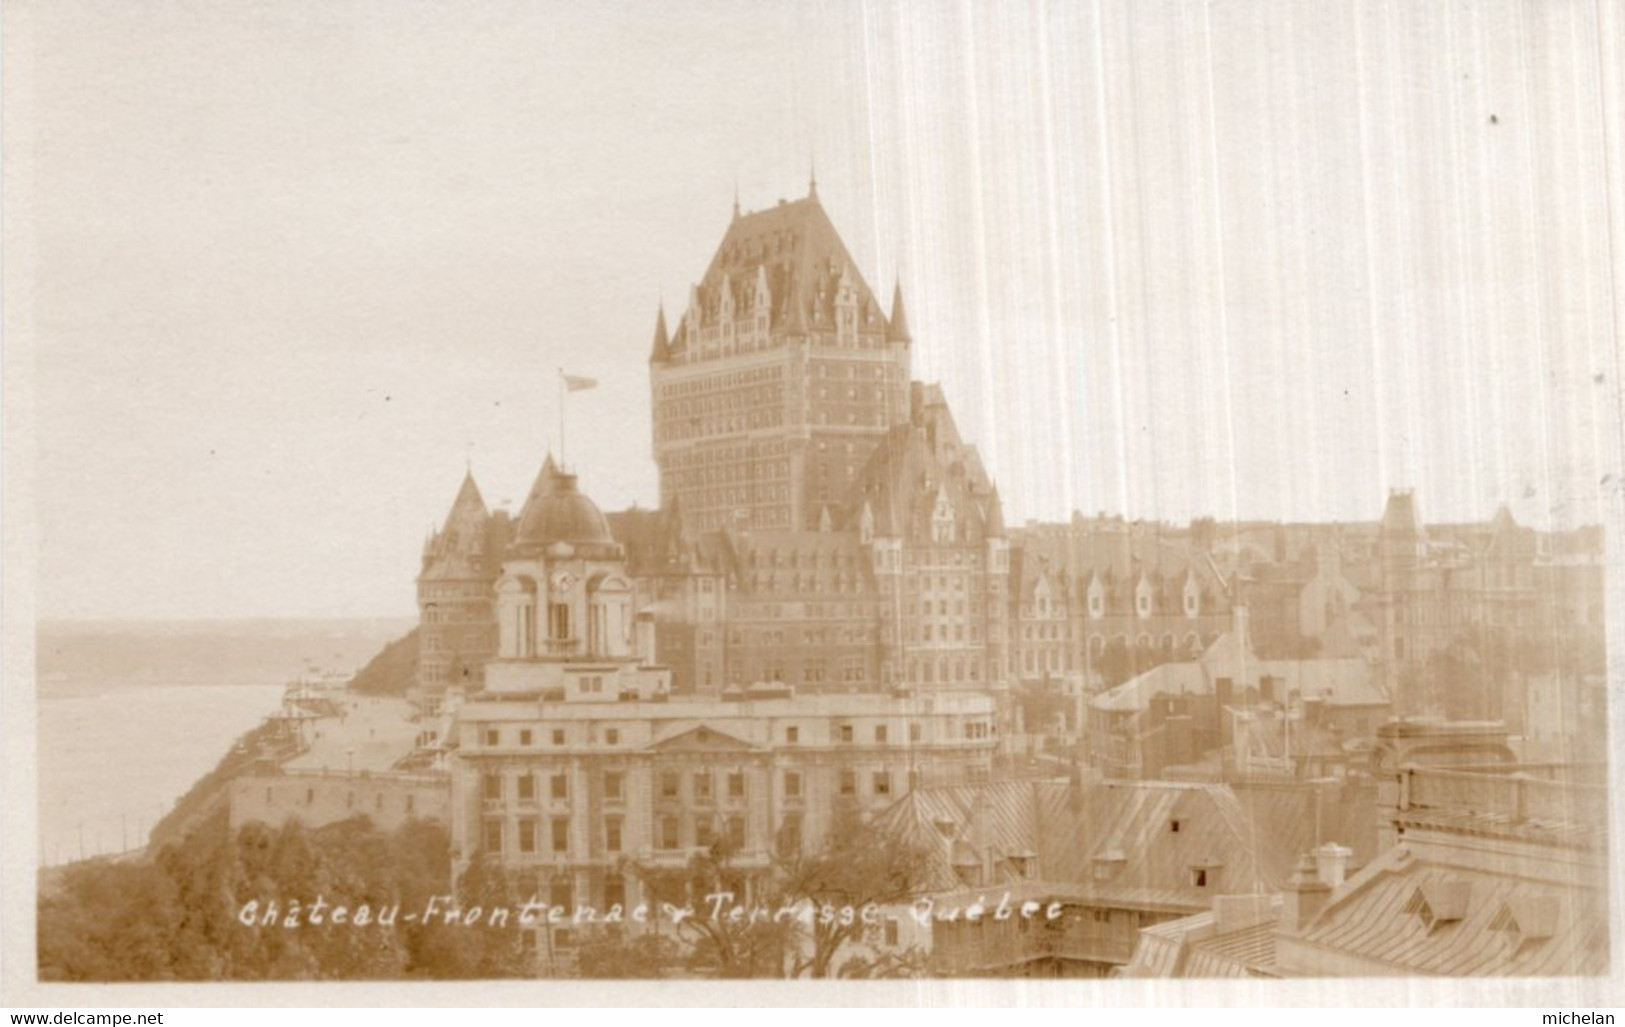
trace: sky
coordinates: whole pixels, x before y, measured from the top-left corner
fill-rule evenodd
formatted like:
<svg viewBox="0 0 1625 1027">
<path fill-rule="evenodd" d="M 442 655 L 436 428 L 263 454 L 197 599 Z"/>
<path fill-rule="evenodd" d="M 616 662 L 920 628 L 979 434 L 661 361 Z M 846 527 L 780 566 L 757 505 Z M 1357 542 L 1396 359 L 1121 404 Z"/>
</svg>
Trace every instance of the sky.
<svg viewBox="0 0 1625 1027">
<path fill-rule="evenodd" d="M 1154 519 L 1376 520 L 1389 487 L 1414 487 L 1426 521 L 1483 520 L 1504 501 L 1523 523 L 1561 526 L 1617 518 L 1621 500 L 1620 339 L 1625 28 L 1617 5 L 1544 0 L 1473 5 L 1416 2 L 692 3 L 259 2 L 27 0 L 5 6 L 6 378 L 10 441 L 30 462 L 36 612 L 47 619 L 410 615 L 421 544 L 471 465 L 489 503 L 519 505 L 548 448 L 560 449 L 557 368 L 600 380 L 569 398 L 564 455 L 604 510 L 656 503 L 646 359 L 658 305 L 675 317 L 725 231 L 736 194 L 748 210 L 803 196 L 815 170 L 820 198 L 877 294 L 901 281 L 913 331 L 915 377 L 941 382 L 965 436 L 980 446 L 1013 523 L 1102 512 Z"/>
</svg>

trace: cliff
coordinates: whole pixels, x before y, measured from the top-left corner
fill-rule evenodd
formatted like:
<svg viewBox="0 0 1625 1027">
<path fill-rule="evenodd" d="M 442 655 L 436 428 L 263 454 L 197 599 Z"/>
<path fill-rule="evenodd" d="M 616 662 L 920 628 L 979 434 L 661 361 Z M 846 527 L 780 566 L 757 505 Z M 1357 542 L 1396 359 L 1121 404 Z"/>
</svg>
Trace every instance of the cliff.
<svg viewBox="0 0 1625 1027">
<path fill-rule="evenodd" d="M 348 687 L 355 692 L 374 695 L 404 695 L 415 682 L 417 675 L 418 629 L 414 627 L 404 636 L 386 644 L 351 680 Z"/>
</svg>

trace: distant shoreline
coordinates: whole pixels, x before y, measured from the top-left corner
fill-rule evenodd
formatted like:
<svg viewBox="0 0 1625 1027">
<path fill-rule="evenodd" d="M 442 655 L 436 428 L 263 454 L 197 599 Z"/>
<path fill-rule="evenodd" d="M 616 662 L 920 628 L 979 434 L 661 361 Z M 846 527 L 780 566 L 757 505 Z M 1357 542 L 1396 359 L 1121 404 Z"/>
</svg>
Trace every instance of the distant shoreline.
<svg viewBox="0 0 1625 1027">
<path fill-rule="evenodd" d="M 163 630 L 181 628 L 201 628 L 213 631 L 231 627 L 267 629 L 271 628 L 304 629 L 340 626 L 395 627 L 406 628 L 418 622 L 415 612 L 392 615 L 332 617 L 207 617 L 185 618 L 58 618 L 40 619 L 35 622 L 35 634 L 55 632 L 70 633 L 85 631 L 107 632 Z"/>
</svg>

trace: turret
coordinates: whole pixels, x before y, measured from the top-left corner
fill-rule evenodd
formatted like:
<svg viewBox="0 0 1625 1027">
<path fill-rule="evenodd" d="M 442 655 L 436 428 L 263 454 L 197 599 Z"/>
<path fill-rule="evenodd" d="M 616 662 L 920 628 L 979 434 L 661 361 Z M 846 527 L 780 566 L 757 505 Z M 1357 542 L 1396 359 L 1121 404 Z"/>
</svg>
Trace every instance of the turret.
<svg viewBox="0 0 1625 1027">
<path fill-rule="evenodd" d="M 894 293 L 891 316 L 888 325 L 887 338 L 888 342 L 907 343 L 912 342 L 899 281 L 894 288 Z"/>
<path fill-rule="evenodd" d="M 662 303 L 659 309 L 654 337 L 649 360 L 650 364 L 662 364 L 668 362 L 670 358 L 670 341 Z"/>
</svg>

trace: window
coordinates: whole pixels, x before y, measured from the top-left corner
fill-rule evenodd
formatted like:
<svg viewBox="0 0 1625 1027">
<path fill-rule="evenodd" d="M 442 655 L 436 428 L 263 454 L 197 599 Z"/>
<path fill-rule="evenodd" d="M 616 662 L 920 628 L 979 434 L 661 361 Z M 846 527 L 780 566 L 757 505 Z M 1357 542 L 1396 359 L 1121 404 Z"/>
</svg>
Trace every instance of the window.
<svg viewBox="0 0 1625 1027">
<path fill-rule="evenodd" d="M 842 770 L 840 776 L 839 794 L 842 796 L 854 796 L 856 793 L 856 776 L 854 771 L 850 770 Z"/>
<path fill-rule="evenodd" d="M 503 826 L 501 820 L 487 820 L 484 826 L 484 850 L 490 854 L 500 854 L 503 848 L 502 844 Z"/>
<path fill-rule="evenodd" d="M 568 780 L 567 774 L 556 774 L 551 777 L 550 786 L 550 795 L 553 800 L 567 800 L 569 795 Z"/>
<path fill-rule="evenodd" d="M 565 733 L 564 729 L 554 729 L 552 733 L 552 744 L 556 746 L 563 746 L 565 743 Z"/>
<path fill-rule="evenodd" d="M 605 740 L 607 744 L 613 746 L 619 743 L 620 737 L 618 729 L 611 728 L 606 730 Z"/>
<path fill-rule="evenodd" d="M 798 813 L 788 813 L 783 820 L 777 838 L 777 847 L 780 857 L 789 857 L 797 854 L 801 851 L 802 837 L 802 815 Z"/>
<path fill-rule="evenodd" d="M 741 771 L 729 772 L 727 780 L 728 798 L 733 799 L 744 799 L 746 792 L 745 774 Z"/>
<path fill-rule="evenodd" d="M 875 796 L 889 796 L 891 793 L 891 777 L 889 772 L 883 771 L 879 771 L 874 773 L 873 782 L 873 788 Z"/>
<path fill-rule="evenodd" d="M 923 733 L 922 726 L 916 722 L 909 725 L 909 741 L 912 743 L 918 743 L 922 741 Z"/>
<path fill-rule="evenodd" d="M 549 622 L 550 638 L 561 640 L 570 638 L 570 609 L 568 605 L 563 603 L 549 603 Z"/>
<path fill-rule="evenodd" d="M 502 799 L 503 795 L 502 778 L 494 774 L 486 774 L 483 779 L 483 795 L 486 800 L 492 801 Z"/>
<path fill-rule="evenodd" d="M 712 779 L 709 771 L 695 772 L 693 780 L 693 793 L 695 801 L 708 802 L 712 799 Z"/>
<path fill-rule="evenodd" d="M 695 845 L 701 848 L 709 848 L 715 840 L 713 823 L 710 816 L 698 816 L 695 821 Z"/>
<path fill-rule="evenodd" d="M 485 743 L 487 747 L 495 747 L 500 745 L 500 731 L 497 729 L 487 729 L 485 733 Z"/>
<path fill-rule="evenodd" d="M 529 774 L 525 774 L 517 779 L 518 797 L 520 801 L 533 801 L 535 797 L 535 778 Z"/>
<path fill-rule="evenodd" d="M 1097 923 L 1106 924 L 1110 924 L 1110 910 L 1106 909 L 1096 908 L 1091 910 L 1093 922 Z"/>
<path fill-rule="evenodd" d="M 733 816 L 726 820 L 726 836 L 729 846 L 736 851 L 743 849 L 746 843 L 745 821 L 743 817 Z"/>
<path fill-rule="evenodd" d="M 884 944 L 889 947 L 899 947 L 900 923 L 897 918 L 887 918 L 884 923 Z"/>
<path fill-rule="evenodd" d="M 604 795 L 607 800 L 619 800 L 623 798 L 623 774 L 616 772 L 605 773 L 604 780 Z"/>
<path fill-rule="evenodd" d="M 784 775 L 784 793 L 786 797 L 794 798 L 802 796 L 802 784 L 801 773 L 794 771 L 786 771 Z"/>
<path fill-rule="evenodd" d="M 839 726 L 839 740 L 843 743 L 851 743 L 853 740 L 853 727 L 849 724 L 844 724 Z"/>
<path fill-rule="evenodd" d="M 676 799 L 679 794 L 679 781 L 678 774 L 674 772 L 662 772 L 660 780 L 660 797 L 666 799 Z"/>
<path fill-rule="evenodd" d="M 564 911 L 566 915 L 573 913 L 573 883 L 569 877 L 557 877 L 551 882 L 549 892 L 549 902 L 551 906 L 558 907 Z"/>
<path fill-rule="evenodd" d="M 532 730 L 525 729 L 520 731 L 520 746 L 530 746 L 532 743 Z"/>
<path fill-rule="evenodd" d="M 555 818 L 551 824 L 551 832 L 552 852 L 557 853 L 568 853 L 570 846 L 569 831 L 570 823 L 567 818 Z"/>
<path fill-rule="evenodd" d="M 626 900 L 625 886 L 624 879 L 619 875 L 611 875 L 604 878 L 603 889 L 603 902 L 606 910 L 617 907 L 624 907 Z"/>
<path fill-rule="evenodd" d="M 604 826 L 605 850 L 612 853 L 619 853 L 622 848 L 622 820 L 618 817 L 605 818 Z"/>
<path fill-rule="evenodd" d="M 1170 833 L 1179 833 L 1181 829 L 1181 822 L 1178 818 L 1170 820 Z"/>
<path fill-rule="evenodd" d="M 519 839 L 519 852 L 524 853 L 534 853 L 536 848 L 536 835 L 537 823 L 534 819 L 524 818 L 518 821 Z"/>
<path fill-rule="evenodd" d="M 799 728 L 795 726 L 786 727 L 786 740 L 787 744 L 797 744 L 799 740 Z"/>
<path fill-rule="evenodd" d="M 1205 868 L 1191 868 L 1191 883 L 1193 887 L 1204 888 L 1208 885 L 1208 870 Z"/>
<path fill-rule="evenodd" d="M 659 847 L 664 850 L 671 850 L 679 847 L 679 823 L 677 818 L 672 816 L 660 817 Z"/>
<path fill-rule="evenodd" d="M 884 725 L 875 726 L 874 732 L 874 736 L 876 744 L 885 744 L 888 740 L 888 728 Z"/>
</svg>

